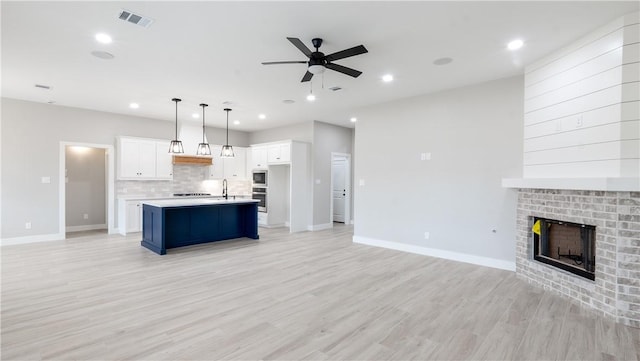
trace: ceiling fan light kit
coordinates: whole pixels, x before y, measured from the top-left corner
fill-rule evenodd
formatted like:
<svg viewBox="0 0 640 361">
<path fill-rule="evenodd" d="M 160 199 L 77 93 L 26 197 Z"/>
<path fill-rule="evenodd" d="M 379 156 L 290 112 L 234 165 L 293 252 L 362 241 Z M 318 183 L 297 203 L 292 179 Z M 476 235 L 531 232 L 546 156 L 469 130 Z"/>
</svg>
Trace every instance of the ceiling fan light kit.
<svg viewBox="0 0 640 361">
<path fill-rule="evenodd" d="M 360 71 L 333 63 L 334 61 L 362 54 L 369 52 L 363 45 L 360 45 L 327 55 L 319 51 L 323 41 L 321 38 L 315 38 L 311 40 L 315 51 L 311 51 L 300 39 L 289 37 L 287 39 L 303 53 L 310 60 L 306 61 L 289 61 L 263 62 L 262 65 L 287 64 L 307 64 L 308 68 L 301 81 L 302 82 L 310 81 L 314 75 L 323 73 L 327 68 L 356 78 L 362 74 Z"/>
</svg>

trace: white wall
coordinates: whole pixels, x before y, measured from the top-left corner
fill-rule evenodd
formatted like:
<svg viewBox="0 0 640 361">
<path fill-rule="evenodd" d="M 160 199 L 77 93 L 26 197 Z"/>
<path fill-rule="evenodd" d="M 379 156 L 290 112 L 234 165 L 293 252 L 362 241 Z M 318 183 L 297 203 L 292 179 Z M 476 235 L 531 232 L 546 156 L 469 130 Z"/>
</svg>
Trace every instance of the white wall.
<svg viewBox="0 0 640 361">
<path fill-rule="evenodd" d="M 66 155 L 66 197 L 65 218 L 67 227 L 90 226 L 97 226 L 104 225 L 105 230 L 107 225 L 106 212 L 106 172 L 105 149 L 83 147 L 67 146 L 65 151 Z M 85 213 L 88 218 L 84 219 Z"/>
<path fill-rule="evenodd" d="M 525 82 L 523 172 L 524 178 L 607 177 L 640 177 L 640 13 L 634 13 L 616 20 L 527 67 L 525 71 Z"/>
<path fill-rule="evenodd" d="M 355 134 L 355 149 L 358 155 L 355 165 L 355 215 L 354 241 L 382 245 L 400 249 L 425 250 L 425 254 L 443 254 L 464 260 L 510 269 L 515 260 L 516 191 L 501 188 L 501 177 L 520 175 L 522 165 L 523 77 L 513 77 L 468 87 L 381 104 L 358 111 L 358 122 Z M 420 161 L 422 152 L 431 153 L 432 160 Z M 425 239 L 424 232 L 430 232 L 430 239 Z M 358 185 L 361 179 L 365 182 L 363 186 Z"/>
<path fill-rule="evenodd" d="M 325 225 L 330 223 L 331 199 L 331 152 L 352 154 L 353 144 L 353 129 L 316 121 L 313 124 L 313 180 L 313 226 Z M 353 155 L 352 156 L 352 165 L 353 163 Z"/>
<path fill-rule="evenodd" d="M 175 130 L 173 122 L 53 105 L 2 98 L 1 122 L 2 188 L 2 238 L 58 234 L 59 230 L 59 194 L 59 149 L 61 141 L 86 143 L 115 145 L 115 137 L 119 135 L 134 136 L 161 139 L 173 139 Z M 229 131 L 230 142 L 234 145 L 248 146 L 248 134 L 244 132 Z M 225 129 L 207 128 L 207 136 L 210 142 L 214 143 L 224 138 Z M 41 183 L 41 176 L 51 178 L 51 183 Z M 32 222 L 32 229 L 25 230 L 25 222 Z"/>
<path fill-rule="evenodd" d="M 293 140 L 310 143 L 313 143 L 312 122 L 304 122 L 285 126 L 263 130 L 249 133 L 249 144 L 255 144 L 286 140 Z"/>
</svg>

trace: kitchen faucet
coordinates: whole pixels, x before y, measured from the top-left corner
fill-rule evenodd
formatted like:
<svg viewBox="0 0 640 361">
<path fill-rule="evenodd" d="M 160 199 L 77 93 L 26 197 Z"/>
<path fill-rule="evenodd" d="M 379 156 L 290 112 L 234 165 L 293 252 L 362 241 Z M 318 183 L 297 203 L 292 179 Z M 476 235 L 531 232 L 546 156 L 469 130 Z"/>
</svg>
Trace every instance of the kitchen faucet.
<svg viewBox="0 0 640 361">
<path fill-rule="evenodd" d="M 223 186 L 222 195 L 224 199 L 228 199 L 228 194 L 227 179 L 223 179 Z"/>
</svg>

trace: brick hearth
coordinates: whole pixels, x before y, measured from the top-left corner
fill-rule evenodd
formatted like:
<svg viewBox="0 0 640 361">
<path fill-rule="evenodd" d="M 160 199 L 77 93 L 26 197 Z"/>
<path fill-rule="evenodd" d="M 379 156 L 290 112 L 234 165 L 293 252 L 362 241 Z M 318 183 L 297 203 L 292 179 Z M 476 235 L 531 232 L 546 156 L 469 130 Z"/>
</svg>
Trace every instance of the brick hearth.
<svg viewBox="0 0 640 361">
<path fill-rule="evenodd" d="M 574 300 L 627 325 L 640 327 L 640 192 L 616 192 L 538 189 L 519 189 L 518 201 L 516 263 L 516 274 L 534 284 Z M 545 264 L 533 260 L 532 228 L 534 216 L 596 226 L 596 260 L 595 281 L 591 281 Z"/>
</svg>

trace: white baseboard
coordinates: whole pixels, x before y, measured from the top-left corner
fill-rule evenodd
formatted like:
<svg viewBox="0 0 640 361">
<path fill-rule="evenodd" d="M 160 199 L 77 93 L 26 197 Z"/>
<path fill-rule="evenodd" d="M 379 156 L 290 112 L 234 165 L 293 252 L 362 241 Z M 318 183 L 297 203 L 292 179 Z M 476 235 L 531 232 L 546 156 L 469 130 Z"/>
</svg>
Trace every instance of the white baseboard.
<svg viewBox="0 0 640 361">
<path fill-rule="evenodd" d="M 51 241 L 64 240 L 66 235 L 57 233 L 55 234 L 49 234 L 39 235 L 27 236 L 8 238 L 4 238 L 0 240 L 0 245 L 2 246 L 23 244 L 41 242 Z"/>
<path fill-rule="evenodd" d="M 333 228 L 333 223 L 324 223 L 326 224 L 323 224 L 311 225 L 306 228 L 310 231 L 318 231 L 322 230 L 329 229 Z"/>
<path fill-rule="evenodd" d="M 485 257 L 437 249 L 408 244 L 381 240 L 359 236 L 353 236 L 353 242 L 356 243 L 385 248 L 411 253 L 429 256 L 451 260 L 483 266 L 511 271 L 515 271 L 515 261 L 513 262 Z"/>
<path fill-rule="evenodd" d="M 67 226 L 66 228 L 66 232 L 72 232 L 85 231 L 92 230 L 107 229 L 107 228 L 106 224 L 94 224 L 96 225 L 91 225 L 71 226 Z"/>
</svg>

